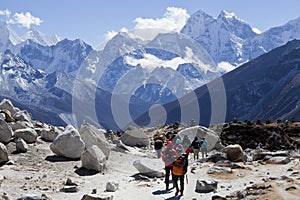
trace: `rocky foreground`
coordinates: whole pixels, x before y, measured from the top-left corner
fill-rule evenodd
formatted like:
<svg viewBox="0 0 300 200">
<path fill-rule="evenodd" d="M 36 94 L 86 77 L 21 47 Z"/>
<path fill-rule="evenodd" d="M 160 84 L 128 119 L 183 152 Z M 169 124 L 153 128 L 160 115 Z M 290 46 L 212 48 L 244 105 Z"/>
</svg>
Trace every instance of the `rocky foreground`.
<svg viewBox="0 0 300 200">
<path fill-rule="evenodd" d="M 189 135 L 191 139 L 196 136 L 207 138 L 209 145 L 209 154 L 207 158 L 194 161 L 191 155 L 189 161 L 189 168 L 185 185 L 184 196 L 174 196 L 175 190 L 165 191 L 163 162 L 157 158 L 152 146 L 152 139 L 155 134 L 165 134 L 173 130 L 173 126 L 140 129 L 131 127 L 122 134 L 105 131 L 89 124 L 83 124 L 79 130 L 70 125 L 66 127 L 57 127 L 37 121 L 32 119 L 30 113 L 15 108 L 9 100 L 3 100 L 0 104 L 0 195 L 2 199 L 77 199 L 81 200 L 98 199 L 256 199 L 300 199 L 300 156 L 299 145 L 300 133 L 300 123 L 272 123 L 266 124 L 234 123 L 208 128 L 199 126 L 185 127 L 180 125 L 178 134 L 181 138 L 185 135 Z"/>
</svg>

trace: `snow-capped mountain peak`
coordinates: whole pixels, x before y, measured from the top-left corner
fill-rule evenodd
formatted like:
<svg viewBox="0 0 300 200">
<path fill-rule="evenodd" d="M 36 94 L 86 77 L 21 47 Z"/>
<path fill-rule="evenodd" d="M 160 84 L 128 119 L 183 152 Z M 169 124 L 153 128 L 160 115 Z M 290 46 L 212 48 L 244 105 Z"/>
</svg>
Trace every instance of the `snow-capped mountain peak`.
<svg viewBox="0 0 300 200">
<path fill-rule="evenodd" d="M 52 36 L 48 36 L 41 32 L 37 30 L 31 29 L 23 36 L 22 37 L 23 41 L 28 40 L 33 40 L 35 42 L 45 46 L 49 46 L 57 44 L 60 40 L 61 42 L 61 38 L 56 35 Z"/>
<path fill-rule="evenodd" d="M 7 23 L 5 22 L 1 22 L 0 20 L 0 52 L 4 52 L 5 50 L 10 48 L 15 43 L 17 43 L 19 38 L 18 37 L 16 33 L 15 33 L 9 28 Z"/>
<path fill-rule="evenodd" d="M 194 18 L 214 18 L 202 10 L 201 9 L 197 11 L 191 16 Z"/>
<path fill-rule="evenodd" d="M 234 19 L 240 20 L 243 21 L 241 19 L 237 17 L 235 13 L 226 11 L 227 10 L 222 10 L 219 15 L 218 18 Z"/>
<path fill-rule="evenodd" d="M 189 36 L 194 39 L 211 55 L 215 62 L 219 63 L 225 61 L 237 65 L 236 63 L 241 62 L 240 60 L 243 55 L 242 49 L 244 41 L 248 38 L 254 37 L 256 34 L 248 24 L 239 18 L 233 13 L 228 12 L 223 10 L 216 19 L 206 14 L 202 11 L 199 11 L 192 15 L 184 27 L 180 32 Z"/>
</svg>

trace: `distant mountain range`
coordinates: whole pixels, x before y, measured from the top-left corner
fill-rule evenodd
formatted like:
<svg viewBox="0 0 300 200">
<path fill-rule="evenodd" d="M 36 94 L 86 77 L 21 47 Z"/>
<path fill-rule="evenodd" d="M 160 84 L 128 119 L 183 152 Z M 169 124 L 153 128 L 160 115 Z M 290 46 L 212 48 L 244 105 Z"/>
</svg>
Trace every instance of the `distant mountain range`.
<svg viewBox="0 0 300 200">
<path fill-rule="evenodd" d="M 35 117 L 60 126 L 69 123 L 79 126 L 84 120 L 95 124 L 99 123 L 103 128 L 116 129 L 123 129 L 133 120 L 139 123 L 146 124 L 150 119 L 148 114 L 138 117 L 150 109 L 155 113 L 155 106 L 161 105 L 167 109 L 166 117 L 169 122 L 199 119 L 201 124 L 210 124 L 211 112 L 210 105 L 215 105 L 221 99 L 215 99 L 213 103 L 207 98 L 223 88 L 214 89 L 214 85 L 223 79 L 226 93 L 226 115 L 222 112 L 212 121 L 217 123 L 220 117 L 227 121 L 235 117 L 243 119 L 287 118 L 293 116 L 298 116 L 298 111 L 291 107 L 297 106 L 291 98 L 298 99 L 294 90 L 287 93 L 284 99 L 289 99 L 291 103 L 284 102 L 288 108 L 284 109 L 280 106 L 280 113 L 275 105 L 282 105 L 281 101 L 275 102 L 275 96 L 279 95 L 273 87 L 282 88 L 290 83 L 286 81 L 289 77 L 284 74 L 288 64 L 298 65 L 297 60 L 293 55 L 297 55 L 297 41 L 290 42 L 285 46 L 278 48 L 283 50 L 272 50 L 294 39 L 300 39 L 300 18 L 293 20 L 282 26 L 272 28 L 264 33 L 258 34 L 254 32 L 252 27 L 232 13 L 222 11 L 216 19 L 200 10 L 191 16 L 180 33 L 169 33 L 159 34 L 152 40 L 141 40 L 128 33 L 120 32 L 107 43 L 102 50 L 96 50 L 80 39 L 74 40 L 62 39 L 57 36 L 48 36 L 36 30 L 31 30 L 21 37 L 16 34 L 6 23 L 0 23 L 0 98 L 9 98 L 22 108 L 28 109 Z M 228 69 L 222 67 L 220 63 L 227 63 L 238 69 L 228 73 Z M 74 109 L 79 111 L 78 116 L 74 116 Z M 269 103 L 274 106 L 265 111 Z M 188 109 L 194 109 L 196 104 L 196 108 L 190 115 Z M 186 104 L 190 108 L 182 110 Z M 276 72 L 280 74 L 278 79 Z"/>
<path fill-rule="evenodd" d="M 41 32 L 37 30 L 33 29 L 31 29 L 24 34 L 23 36 L 19 36 L 15 31 L 10 28 L 6 22 L 1 22 L 0 20 L 0 24 L 1 34 L 0 32 L 1 37 L 0 37 L 2 41 L 1 40 L 2 45 L 7 46 L 13 45 L 17 45 L 27 40 L 31 40 L 37 43 L 45 46 L 49 46 L 54 45 L 60 41 L 61 39 L 58 35 L 48 36 Z"/>
<path fill-rule="evenodd" d="M 235 66 L 239 65 L 255 58 L 275 48 L 283 45 L 287 42 L 294 39 L 300 39 L 300 17 L 290 21 L 284 25 L 272 28 L 260 34 L 255 33 L 252 27 L 233 13 L 230 13 L 223 10 L 216 19 L 200 10 L 191 16 L 181 31 L 183 33 L 189 36 L 198 42 L 212 57 L 216 63 L 227 62 Z"/>
<path fill-rule="evenodd" d="M 208 126 L 208 125 L 220 122 L 228 122 L 235 118 L 239 120 L 250 120 L 254 122 L 257 120 L 265 121 L 267 119 L 274 121 L 278 119 L 289 120 L 293 117 L 298 121 L 300 118 L 300 100 L 299 96 L 300 92 L 300 40 L 294 40 L 289 42 L 285 45 L 277 48 L 245 64 L 213 81 L 198 88 L 190 94 L 185 96 L 178 100 L 162 105 L 166 109 L 167 117 L 167 123 L 173 123 L 176 121 L 182 121 L 182 114 L 189 111 L 192 114 L 183 122 L 187 123 L 191 120 L 199 119 L 200 124 Z M 150 122 L 149 114 L 147 112 L 134 121 L 139 125 L 143 126 Z M 193 110 L 199 110 L 198 116 L 193 115 Z M 224 97 L 219 90 L 224 90 Z M 155 107 L 150 111 L 156 113 Z"/>
</svg>

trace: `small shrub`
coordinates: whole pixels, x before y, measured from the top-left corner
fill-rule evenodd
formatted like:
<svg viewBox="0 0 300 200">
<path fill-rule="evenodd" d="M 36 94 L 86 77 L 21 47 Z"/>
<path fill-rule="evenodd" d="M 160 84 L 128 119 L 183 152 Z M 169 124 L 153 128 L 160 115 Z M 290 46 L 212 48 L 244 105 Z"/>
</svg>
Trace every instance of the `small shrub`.
<svg viewBox="0 0 300 200">
<path fill-rule="evenodd" d="M 234 123 L 238 123 L 238 122 L 237 118 L 233 118 L 232 122 Z"/>
<path fill-rule="evenodd" d="M 256 124 L 261 125 L 262 125 L 262 121 L 259 119 L 257 119 L 256 122 Z"/>
<path fill-rule="evenodd" d="M 295 123 L 296 121 L 294 117 L 293 116 L 290 120 L 291 123 Z"/>
<path fill-rule="evenodd" d="M 266 124 L 271 124 L 272 123 L 271 119 L 266 119 L 266 123 L 265 121 Z"/>
</svg>

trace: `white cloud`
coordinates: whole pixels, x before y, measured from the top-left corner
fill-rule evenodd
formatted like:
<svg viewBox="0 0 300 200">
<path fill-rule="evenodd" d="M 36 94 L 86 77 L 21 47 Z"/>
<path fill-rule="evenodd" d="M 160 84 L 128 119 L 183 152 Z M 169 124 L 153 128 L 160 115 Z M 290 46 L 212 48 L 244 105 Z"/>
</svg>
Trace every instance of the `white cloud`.
<svg viewBox="0 0 300 200">
<path fill-rule="evenodd" d="M 109 41 L 110 40 L 119 33 L 113 30 L 112 31 L 108 31 L 105 35 L 105 41 Z"/>
<path fill-rule="evenodd" d="M 1 15 L 4 16 L 9 17 L 11 13 L 11 11 L 7 9 L 3 10 L 0 10 L 0 17 Z"/>
<path fill-rule="evenodd" d="M 191 63 L 198 64 L 202 69 L 207 70 L 211 70 L 209 65 L 207 65 L 203 64 L 200 60 L 195 57 L 193 52 L 191 48 L 186 47 L 185 56 L 186 57 L 176 57 L 170 60 L 163 60 L 151 54 L 145 53 L 143 54 L 143 58 L 139 59 L 137 59 L 131 56 L 126 56 L 124 57 L 125 63 L 129 64 L 130 65 L 135 66 L 142 65 L 140 66 L 151 71 L 158 67 L 169 67 L 175 70 L 177 69 L 180 64 Z"/>
<path fill-rule="evenodd" d="M 139 38 L 145 40 L 152 40 L 157 34 L 162 33 L 179 32 L 183 27 L 190 16 L 188 15 L 187 10 L 180 8 L 172 7 L 168 7 L 166 12 L 165 13 L 162 18 L 158 18 L 154 19 L 150 18 L 136 18 L 134 21 L 136 24 L 133 30 L 131 31 L 130 32 L 127 28 L 123 28 L 119 31 L 128 33 L 131 37 L 135 38 Z M 105 36 L 105 43 L 108 41 L 118 33 L 115 31 L 109 31 Z"/>
<path fill-rule="evenodd" d="M 136 23 L 135 28 L 136 29 L 165 29 L 171 31 L 179 31 L 182 29 L 186 22 L 189 17 L 187 10 L 181 8 L 169 7 L 168 7 L 166 12 L 163 17 L 164 18 L 158 18 L 154 19 L 150 18 L 137 18 L 133 21 Z"/>
<path fill-rule="evenodd" d="M 20 13 L 16 13 L 12 16 L 14 17 L 8 21 L 8 23 L 13 24 L 18 24 L 29 29 L 30 29 L 31 25 L 36 25 L 38 26 L 44 21 L 39 18 L 31 15 L 32 14 L 28 12 L 24 13 L 22 12 Z"/>
</svg>

